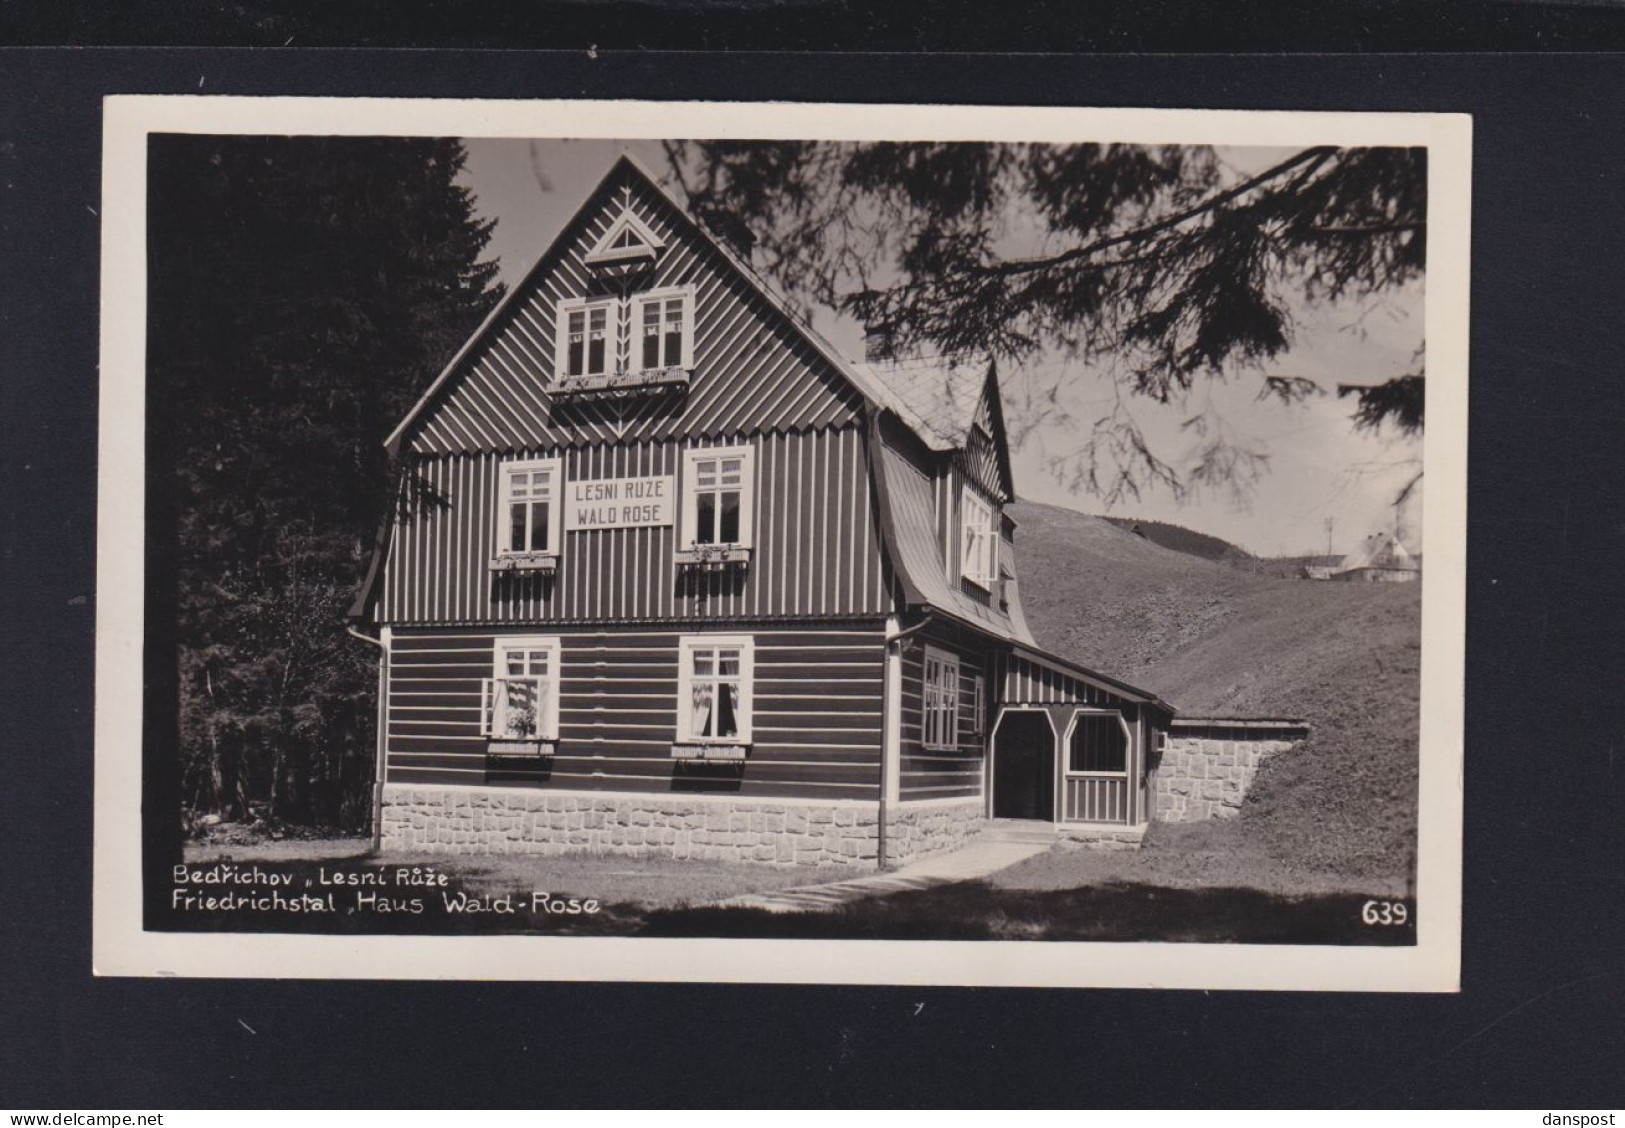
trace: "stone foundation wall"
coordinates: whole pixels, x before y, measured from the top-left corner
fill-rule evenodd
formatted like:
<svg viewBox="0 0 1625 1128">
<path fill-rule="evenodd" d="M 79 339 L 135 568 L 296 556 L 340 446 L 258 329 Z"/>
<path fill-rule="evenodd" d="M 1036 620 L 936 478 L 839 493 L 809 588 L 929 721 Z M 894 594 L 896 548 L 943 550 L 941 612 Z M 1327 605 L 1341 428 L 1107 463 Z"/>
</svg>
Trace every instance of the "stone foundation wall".
<svg viewBox="0 0 1625 1128">
<path fill-rule="evenodd" d="M 1177 822 L 1236 816 L 1260 765 L 1266 758 L 1294 747 L 1307 733 L 1302 727 L 1242 728 L 1211 726 L 1177 726 L 1170 732 L 1155 775 L 1154 811 L 1156 820 Z"/>
<path fill-rule="evenodd" d="M 1063 823 L 1057 825 L 1057 845 L 1064 850 L 1132 851 L 1140 849 L 1148 824 L 1116 827 L 1097 824 L 1084 825 Z"/>
<path fill-rule="evenodd" d="M 579 852 L 797 866 L 844 866 L 872 870 L 878 867 L 877 807 L 869 804 L 819 804 L 660 795 L 570 794 L 512 789 L 447 788 L 388 785 L 384 793 L 383 846 L 387 850 L 458 854 L 518 854 L 551 855 Z M 888 863 L 896 865 L 956 849 L 972 840 L 984 825 L 981 799 L 890 807 L 888 814 Z"/>
<path fill-rule="evenodd" d="M 384 794 L 383 843 L 385 849 L 460 854 L 524 854 L 547 855 L 581 852 L 786 865 L 838 865 L 874 869 L 878 858 L 876 808 L 858 804 L 810 804 L 722 798 L 699 799 L 659 795 L 568 794 L 512 789 L 462 789 L 389 785 Z"/>
<path fill-rule="evenodd" d="M 984 800 L 979 797 L 952 801 L 931 801 L 915 804 L 900 803 L 888 806 L 888 864 L 901 866 L 925 857 L 958 849 L 972 842 L 986 825 Z"/>
</svg>

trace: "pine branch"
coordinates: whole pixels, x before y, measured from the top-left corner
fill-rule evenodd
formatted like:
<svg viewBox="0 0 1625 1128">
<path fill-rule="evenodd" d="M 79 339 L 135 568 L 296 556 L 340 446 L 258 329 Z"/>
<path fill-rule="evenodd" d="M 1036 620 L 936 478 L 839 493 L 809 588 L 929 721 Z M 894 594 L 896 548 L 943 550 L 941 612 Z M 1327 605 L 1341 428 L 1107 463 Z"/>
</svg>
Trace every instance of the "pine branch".
<svg viewBox="0 0 1625 1128">
<path fill-rule="evenodd" d="M 1302 165 L 1312 162 L 1318 165 L 1333 156 L 1337 150 L 1331 147 L 1315 147 L 1304 151 L 1238 184 L 1158 222 L 1105 238 L 1049 256 L 1011 260 L 981 268 L 982 273 L 1001 276 L 1047 270 L 1089 257 L 1114 246 L 1143 241 L 1176 227 L 1195 217 L 1212 211 Z"/>
</svg>

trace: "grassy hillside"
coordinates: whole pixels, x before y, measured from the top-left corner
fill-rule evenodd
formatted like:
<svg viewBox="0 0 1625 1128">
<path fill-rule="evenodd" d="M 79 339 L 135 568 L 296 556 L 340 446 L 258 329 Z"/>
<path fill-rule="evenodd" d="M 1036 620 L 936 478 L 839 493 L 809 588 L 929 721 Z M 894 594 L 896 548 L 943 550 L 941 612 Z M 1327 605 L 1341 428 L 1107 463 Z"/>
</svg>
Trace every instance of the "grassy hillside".
<svg viewBox="0 0 1625 1128">
<path fill-rule="evenodd" d="M 1420 585 L 1329 583 L 1258 575 L 1161 547 L 1098 518 L 1050 506 L 1022 503 L 1015 507 L 1023 605 L 1040 643 L 1076 660 L 1158 692 L 1185 714 L 1302 716 L 1316 729 L 1310 741 L 1263 767 L 1239 818 L 1229 823 L 1158 827 L 1146 847 L 1175 851 L 1185 865 L 1210 852 L 1214 861 L 1243 854 L 1288 872 L 1307 868 L 1352 881 L 1390 878 L 1408 871 L 1414 835 L 1418 704 Z"/>
<path fill-rule="evenodd" d="M 1145 538 L 1162 547 L 1190 555 L 1212 560 L 1228 557 L 1250 558 L 1251 554 L 1223 539 L 1170 523 L 1154 520 L 1107 516 L 1102 519 L 1128 532 L 1138 527 Z"/>
</svg>

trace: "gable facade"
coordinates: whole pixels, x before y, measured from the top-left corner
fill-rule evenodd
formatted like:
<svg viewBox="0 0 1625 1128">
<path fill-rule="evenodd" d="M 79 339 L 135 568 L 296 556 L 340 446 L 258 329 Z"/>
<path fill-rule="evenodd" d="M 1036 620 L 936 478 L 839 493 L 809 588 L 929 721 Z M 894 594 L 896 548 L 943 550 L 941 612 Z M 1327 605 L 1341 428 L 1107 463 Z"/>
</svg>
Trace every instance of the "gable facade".
<svg viewBox="0 0 1625 1128">
<path fill-rule="evenodd" d="M 1028 669 L 1020 653 L 1040 654 L 1021 617 L 1012 525 L 1002 510 L 1014 497 L 995 374 L 949 412 L 913 404 L 875 368 L 849 364 L 787 310 L 745 266 L 698 228 L 643 170 L 621 160 L 529 273 L 457 356 L 389 440 L 404 470 L 403 489 L 357 611 L 385 641 L 382 822 L 386 844 L 420 849 L 456 845 L 549 852 L 583 848 L 790 863 L 881 865 L 956 844 L 985 821 L 998 720 L 1009 707 L 1082 707 L 1140 717 L 1141 690 Z M 1126 799 L 1111 817 L 1132 825 L 1137 811 Z M 1054 818 L 1084 817 L 1076 803 Z M 1123 765 L 1124 795 L 1137 768 Z M 933 385 L 915 366 L 913 387 Z"/>
</svg>

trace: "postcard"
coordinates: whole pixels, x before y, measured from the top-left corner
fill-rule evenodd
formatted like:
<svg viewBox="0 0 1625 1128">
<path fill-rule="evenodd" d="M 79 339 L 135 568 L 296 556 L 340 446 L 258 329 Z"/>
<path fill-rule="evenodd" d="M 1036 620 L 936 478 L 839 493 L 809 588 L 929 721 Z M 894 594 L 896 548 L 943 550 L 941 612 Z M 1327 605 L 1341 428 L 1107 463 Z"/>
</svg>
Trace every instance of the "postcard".
<svg viewBox="0 0 1625 1128">
<path fill-rule="evenodd" d="M 1459 973 L 1470 119 L 1460 115 L 850 105 L 125 96 L 105 102 L 94 963 L 100 975 L 518 979 L 1454 991 Z"/>
</svg>

